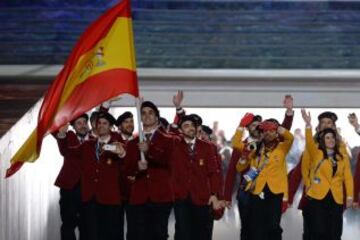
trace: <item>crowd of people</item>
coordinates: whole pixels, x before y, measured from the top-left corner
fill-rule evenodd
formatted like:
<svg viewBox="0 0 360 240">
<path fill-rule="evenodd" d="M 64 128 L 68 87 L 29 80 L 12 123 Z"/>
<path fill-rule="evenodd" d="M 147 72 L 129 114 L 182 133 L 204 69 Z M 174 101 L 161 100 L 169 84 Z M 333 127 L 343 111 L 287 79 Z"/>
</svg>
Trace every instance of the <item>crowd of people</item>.
<svg viewBox="0 0 360 240">
<path fill-rule="evenodd" d="M 297 151 L 298 160 L 291 160 L 295 166 L 289 173 L 287 157 L 296 137 L 290 132 L 294 116 L 293 99 L 290 95 L 285 96 L 283 104 L 286 110 L 282 124 L 273 118 L 264 120 L 260 115 L 245 112 L 231 141 L 231 149 L 226 146 L 224 134 L 215 123 L 212 128 L 203 124 L 202 118 L 196 114 L 187 114 L 182 105 L 184 96 L 181 90 L 172 99 L 176 111 L 172 124 L 161 116 L 158 108 L 152 101 L 142 101 L 140 110 L 142 127 L 140 134 L 134 134 L 134 119 L 131 112 L 123 112 L 117 119 L 109 113 L 110 105 L 104 104 L 90 115 L 83 114 L 53 134 L 57 141 L 64 163 L 55 183 L 60 189 L 61 240 L 76 240 L 75 228 L 79 230 L 81 240 L 138 240 L 147 239 L 158 240 L 169 239 L 168 229 L 170 213 L 174 210 L 175 222 L 174 240 L 211 240 L 213 234 L 214 220 L 221 219 L 226 208 L 232 208 L 232 195 L 235 186 L 241 225 L 240 240 L 282 240 L 282 229 L 280 225 L 282 215 L 293 203 L 295 194 L 301 186 L 303 191 L 299 207 L 303 216 L 303 240 L 341 240 L 344 212 L 346 208 L 359 209 L 360 177 L 360 160 L 356 164 L 353 177 L 349 154 L 336 127 L 337 115 L 327 111 L 318 115 L 318 124 L 314 130 L 311 124 L 311 114 L 302 108 L 301 114 L 304 121 L 305 136 L 297 140 L 305 142 L 303 152 Z M 356 115 L 352 113 L 348 117 L 355 130 L 360 134 L 360 127 Z M 240 176 L 240 181 L 235 180 Z"/>
</svg>

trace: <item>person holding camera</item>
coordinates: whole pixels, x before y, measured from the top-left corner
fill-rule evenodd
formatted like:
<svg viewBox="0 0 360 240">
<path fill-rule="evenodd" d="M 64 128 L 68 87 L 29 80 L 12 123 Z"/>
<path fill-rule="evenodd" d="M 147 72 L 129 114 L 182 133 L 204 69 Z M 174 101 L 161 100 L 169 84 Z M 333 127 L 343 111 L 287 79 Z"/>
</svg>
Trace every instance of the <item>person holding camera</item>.
<svg viewBox="0 0 360 240">
<path fill-rule="evenodd" d="M 233 189 L 237 172 L 242 174 L 249 169 L 250 160 L 248 157 L 249 153 L 256 148 L 258 142 L 260 137 L 258 127 L 262 120 L 261 115 L 255 115 L 251 113 L 246 113 L 242 119 L 236 132 L 232 140 L 233 151 L 230 162 L 227 174 L 226 174 L 224 190 L 224 204 L 226 208 L 231 208 L 232 196 Z M 245 192 L 244 186 L 239 186 L 237 193 L 238 209 L 240 217 L 241 225 L 240 238 L 245 240 L 249 239 L 249 194 Z M 249 135 L 245 140 L 241 140 L 244 134 L 245 129 L 248 129 Z"/>
<path fill-rule="evenodd" d="M 249 154 L 250 164 L 250 170 L 243 175 L 247 182 L 246 191 L 250 191 L 249 217 L 250 239 L 255 240 L 277 240 L 281 239 L 282 231 L 280 224 L 281 216 L 288 206 L 288 196 L 287 165 L 285 158 L 291 147 L 293 140 L 293 135 L 286 129 L 272 119 L 268 119 L 259 125 L 259 129 L 261 132 L 261 142 L 256 149 Z"/>
<path fill-rule="evenodd" d="M 111 129 L 115 121 L 114 117 L 110 114 L 106 112 L 100 112 L 97 117 L 96 125 L 97 139 L 90 139 L 77 146 L 70 147 L 66 149 L 80 160 L 81 178 L 81 193 L 83 205 L 82 223 L 85 230 L 82 233 L 82 238 L 89 240 L 119 240 L 118 227 L 122 227 L 119 222 L 119 210 L 121 207 L 121 195 L 119 183 L 119 164 L 125 156 L 126 152 L 123 146 L 111 131 Z M 61 139 L 60 135 L 64 133 L 65 129 L 61 129 L 57 137 Z M 65 142 L 67 138 L 63 138 Z M 118 226 L 115 229 L 114 225 Z"/>
<path fill-rule="evenodd" d="M 231 208 L 232 195 L 237 173 L 244 174 L 249 169 L 250 161 L 248 157 L 249 153 L 257 148 L 260 141 L 259 125 L 263 118 L 259 115 L 255 115 L 251 113 L 246 113 L 240 123 L 232 140 L 233 151 L 232 154 L 225 180 L 224 191 L 224 199 L 223 203 L 227 208 Z M 237 193 L 238 207 L 241 224 L 240 239 L 245 240 L 249 239 L 249 193 L 244 191 L 244 184 L 239 185 Z M 294 113 L 293 108 L 293 99 L 291 95 L 286 95 L 283 101 L 283 105 L 286 109 L 285 117 L 282 124 L 286 129 L 290 129 L 292 125 Z M 246 129 L 250 135 L 247 138 L 243 140 L 243 136 Z"/>
</svg>

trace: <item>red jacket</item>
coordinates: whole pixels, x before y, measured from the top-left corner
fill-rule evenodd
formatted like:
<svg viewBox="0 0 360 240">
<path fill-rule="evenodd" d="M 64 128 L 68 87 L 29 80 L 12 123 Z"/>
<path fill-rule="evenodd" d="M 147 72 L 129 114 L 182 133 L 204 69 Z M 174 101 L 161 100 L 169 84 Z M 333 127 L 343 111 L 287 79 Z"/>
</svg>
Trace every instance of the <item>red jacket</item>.
<svg viewBox="0 0 360 240">
<path fill-rule="evenodd" d="M 222 165 L 222 158 L 218 151 L 217 145 L 211 142 L 210 143 L 212 144 L 214 151 L 215 156 L 216 156 L 217 170 L 216 177 L 217 175 L 218 192 L 218 199 L 224 199 L 224 179 Z M 226 209 L 222 208 L 217 210 L 212 210 L 213 212 L 212 214 L 215 220 L 219 220 L 223 217 L 225 210 Z"/>
<path fill-rule="evenodd" d="M 225 180 L 224 195 L 224 199 L 231 202 L 232 198 L 232 194 L 234 186 L 235 180 L 237 174 L 236 165 L 239 160 L 241 156 L 241 152 L 238 150 L 234 149 L 232 153 Z"/>
<path fill-rule="evenodd" d="M 288 200 L 289 204 L 292 204 L 294 199 L 294 197 L 301 183 L 302 179 L 301 165 L 301 161 L 302 157 L 300 157 L 300 159 L 297 165 L 289 172 L 288 177 L 289 189 Z"/>
<path fill-rule="evenodd" d="M 124 162 L 128 161 L 127 160 L 126 155 L 123 161 L 120 161 L 119 176 L 119 180 L 121 195 L 123 201 L 128 201 L 130 196 L 130 190 L 132 183 L 127 174 L 129 171 L 127 168 L 130 166 Z M 128 142 L 131 140 L 124 140 L 121 135 L 121 134 L 114 132 L 113 135 L 123 144 L 125 149 L 127 149 Z"/>
<path fill-rule="evenodd" d="M 127 176 L 136 176 L 136 180 L 132 183 L 131 188 L 129 203 L 133 205 L 142 204 L 146 203 L 148 201 L 155 203 L 166 203 L 175 201 L 171 181 L 170 157 L 173 141 L 172 137 L 160 130 L 157 130 L 154 134 L 149 145 L 149 149 L 146 155 L 146 159 L 148 162 L 148 169 L 144 171 L 139 171 L 137 165 L 140 158 L 140 152 L 138 148 L 138 138 L 134 139 L 127 144 L 127 154 L 125 158 L 126 172 Z"/>
<path fill-rule="evenodd" d="M 218 194 L 220 190 L 218 174 L 218 168 L 215 155 L 213 150 L 213 146 L 204 141 L 197 139 L 194 148 L 194 154 L 192 158 L 189 153 L 187 144 L 183 138 L 178 137 L 174 140 L 176 144 L 172 152 L 172 162 L 173 182 L 175 195 L 175 199 L 180 200 L 185 199 L 190 196 L 193 203 L 197 205 L 207 205 L 211 194 Z"/>
<path fill-rule="evenodd" d="M 123 161 L 117 155 L 109 151 L 103 151 L 99 156 L 99 161 L 97 158 L 97 140 L 92 139 L 85 142 L 78 147 L 72 149 L 72 152 L 78 155 L 81 160 L 81 183 L 82 201 L 86 202 L 94 198 L 99 204 L 115 205 L 121 203 L 121 194 L 119 181 L 120 165 L 120 161 Z M 119 140 L 113 135 L 108 143 L 119 142 Z"/>
<path fill-rule="evenodd" d="M 57 141 L 60 153 L 64 158 L 62 167 L 59 173 L 55 182 L 55 185 L 61 188 L 69 190 L 73 189 L 80 181 L 80 175 L 81 177 L 80 168 L 80 160 L 78 156 L 69 151 L 69 147 L 79 146 L 80 142 L 76 135 L 73 131 L 68 131 L 65 138 L 61 139 L 57 138 L 56 133 L 54 135 Z"/>
<path fill-rule="evenodd" d="M 212 146 L 213 149 L 213 153 L 215 157 L 216 161 L 216 175 L 217 179 L 216 184 L 219 185 L 215 188 L 219 189 L 217 193 L 219 199 L 223 199 L 224 187 L 224 179 L 222 169 L 222 158 L 218 151 L 217 145 L 212 142 L 207 142 Z"/>
<path fill-rule="evenodd" d="M 289 204 L 292 204 L 294 199 L 294 197 L 302 181 L 302 174 L 301 170 L 302 156 L 300 156 L 300 159 L 297 165 L 289 172 L 288 177 L 289 189 L 288 200 Z M 308 200 L 306 197 L 305 190 L 305 186 L 304 186 L 300 201 L 298 205 L 298 209 L 302 210 L 308 204 Z"/>
</svg>

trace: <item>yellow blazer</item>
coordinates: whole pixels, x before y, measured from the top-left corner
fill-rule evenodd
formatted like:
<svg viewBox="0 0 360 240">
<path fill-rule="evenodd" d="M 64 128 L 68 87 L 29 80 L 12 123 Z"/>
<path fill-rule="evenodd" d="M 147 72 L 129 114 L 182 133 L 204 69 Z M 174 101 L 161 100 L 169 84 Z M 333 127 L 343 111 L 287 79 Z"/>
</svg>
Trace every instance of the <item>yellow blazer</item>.
<svg viewBox="0 0 360 240">
<path fill-rule="evenodd" d="M 344 204 L 343 193 L 344 193 L 343 186 L 345 182 L 346 194 L 347 198 L 353 198 L 353 179 L 351 171 L 349 157 L 345 150 L 340 150 L 343 158 L 337 155 L 337 171 L 333 177 L 333 170 L 331 160 L 329 159 L 324 160 L 316 172 L 315 171 L 317 167 L 321 161 L 324 157 L 323 152 L 318 148 L 318 144 L 314 141 L 311 128 L 306 128 L 306 150 L 309 156 L 308 165 L 310 169 L 309 174 L 307 185 L 307 190 L 306 194 L 312 198 L 319 200 L 323 200 L 330 190 L 336 203 L 340 204 Z M 319 178 L 320 182 L 314 180 Z"/>
<path fill-rule="evenodd" d="M 286 156 L 290 149 L 294 139 L 293 135 L 286 129 L 283 135 L 284 142 L 279 142 L 279 144 L 268 154 L 269 160 L 267 164 L 260 173 L 256 179 L 254 183 L 249 183 L 246 189 L 250 189 L 250 186 L 253 186 L 252 193 L 257 195 L 262 192 L 266 184 L 267 184 L 269 188 L 272 193 L 277 194 L 283 193 L 284 195 L 283 199 L 286 200 L 288 199 L 288 188 L 287 167 Z M 256 154 L 252 154 L 251 159 L 251 167 L 258 168 L 262 166 L 265 160 L 264 151 L 265 150 L 261 150 L 260 161 L 258 156 L 253 156 Z M 251 185 L 255 184 L 255 186 Z"/>
<path fill-rule="evenodd" d="M 233 148 L 238 150 L 241 154 L 242 155 L 244 150 L 246 146 L 245 142 L 243 141 L 242 140 L 244 132 L 244 128 L 238 128 L 235 133 L 235 134 L 232 139 L 232 146 Z M 243 172 L 250 164 L 250 160 L 249 158 L 245 158 L 245 159 L 240 158 L 236 165 L 236 168 L 237 172 Z"/>
<path fill-rule="evenodd" d="M 311 181 L 310 175 L 311 167 L 311 161 L 309 153 L 306 148 L 305 149 L 301 157 L 301 171 L 303 180 L 305 187 L 309 188 Z M 339 149 L 340 153 L 344 156 L 346 155 L 349 159 L 349 157 L 348 153 L 346 149 L 346 145 L 342 142 L 341 141 Z"/>
<path fill-rule="evenodd" d="M 238 128 L 235 133 L 232 139 L 232 147 L 240 151 L 241 153 L 243 150 L 245 145 L 242 140 L 244 132 L 244 128 Z"/>
</svg>

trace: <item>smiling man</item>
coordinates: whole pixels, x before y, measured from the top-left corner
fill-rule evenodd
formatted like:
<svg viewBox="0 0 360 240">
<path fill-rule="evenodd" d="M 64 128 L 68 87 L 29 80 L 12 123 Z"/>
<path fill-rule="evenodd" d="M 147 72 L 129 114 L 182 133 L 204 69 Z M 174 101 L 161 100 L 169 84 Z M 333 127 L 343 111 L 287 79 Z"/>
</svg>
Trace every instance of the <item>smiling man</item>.
<svg viewBox="0 0 360 240">
<path fill-rule="evenodd" d="M 194 115 L 189 115 L 182 117 L 179 126 L 182 134 L 175 138 L 175 144 L 171 156 L 174 192 L 175 194 L 175 202 L 174 207 L 176 223 L 175 224 L 175 240 L 191 240 L 199 239 L 208 240 L 212 239 L 212 223 L 213 219 L 211 215 L 211 208 L 218 210 L 219 206 L 218 196 L 221 190 L 218 181 L 216 157 L 213 150 L 213 146 L 208 142 L 201 140 L 197 137 L 198 121 Z"/>
<path fill-rule="evenodd" d="M 59 151 L 64 158 L 63 165 L 54 184 L 60 188 L 60 214 L 62 222 L 61 229 L 61 240 L 72 240 L 76 239 L 75 230 L 77 226 L 81 236 L 83 233 L 82 228 L 80 228 L 81 206 L 82 207 L 81 201 L 80 182 L 81 173 L 80 168 L 80 159 L 75 155 L 68 151 L 69 147 L 81 145 L 85 140 L 89 139 L 89 134 L 88 115 L 84 114 L 70 122 L 75 132 L 67 130 L 68 126 L 63 127 L 60 131 L 54 135 L 58 143 Z"/>
</svg>

